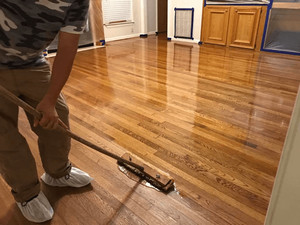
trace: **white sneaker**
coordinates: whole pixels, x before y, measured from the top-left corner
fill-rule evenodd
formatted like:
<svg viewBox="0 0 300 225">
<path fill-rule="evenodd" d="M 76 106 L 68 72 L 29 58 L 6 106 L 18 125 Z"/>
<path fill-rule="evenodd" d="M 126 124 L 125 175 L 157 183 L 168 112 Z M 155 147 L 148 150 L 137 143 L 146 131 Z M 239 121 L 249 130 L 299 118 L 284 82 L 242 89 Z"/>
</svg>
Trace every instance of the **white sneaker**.
<svg viewBox="0 0 300 225">
<path fill-rule="evenodd" d="M 17 202 L 17 205 L 26 219 L 32 222 L 39 223 L 47 221 L 52 219 L 54 212 L 48 200 L 45 195 L 41 191 L 38 196 L 27 202 L 22 202 L 24 203 Z"/>
<path fill-rule="evenodd" d="M 73 167 L 72 166 L 70 173 L 67 175 L 63 177 L 56 179 L 45 173 L 41 176 L 41 179 L 48 185 L 58 187 L 68 187 L 66 186 L 73 187 L 82 187 L 88 185 L 93 179 L 85 172 L 77 168 Z"/>
</svg>

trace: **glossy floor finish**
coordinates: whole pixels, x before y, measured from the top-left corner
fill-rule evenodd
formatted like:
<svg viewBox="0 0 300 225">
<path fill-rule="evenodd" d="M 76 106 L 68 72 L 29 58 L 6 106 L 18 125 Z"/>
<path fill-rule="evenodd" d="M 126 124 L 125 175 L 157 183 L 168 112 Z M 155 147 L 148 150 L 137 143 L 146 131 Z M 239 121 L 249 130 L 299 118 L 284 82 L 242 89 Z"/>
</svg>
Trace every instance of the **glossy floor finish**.
<svg viewBox="0 0 300 225">
<path fill-rule="evenodd" d="M 230 224 L 263 225 L 277 168 L 298 89 L 300 78 L 300 57 L 207 45 L 203 46 L 181 42 L 167 42 L 165 38 L 150 36 L 146 38 L 137 38 L 107 43 L 107 47 L 78 53 L 72 74 L 64 90 L 70 109 L 71 130 L 75 133 L 118 155 L 130 152 L 154 166 L 167 172 L 174 178 L 178 191 L 166 195 L 146 187 L 131 180 L 118 170 L 115 160 L 94 151 L 73 140 L 70 158 L 74 164 L 92 175 L 95 179 L 90 186 L 82 189 L 52 188 L 42 185 L 44 190 L 55 210 L 55 217 L 50 224 L 83 224 L 201 224 L 205 225 L 216 224 L 221 225 Z M 7 185 L 0 179 L 0 224 L 31 224 L 24 220 L 14 203 Z M 27 138 L 37 162 L 39 174 L 43 173 L 34 136 L 29 127 L 23 113 L 20 115 L 20 130 Z"/>
</svg>

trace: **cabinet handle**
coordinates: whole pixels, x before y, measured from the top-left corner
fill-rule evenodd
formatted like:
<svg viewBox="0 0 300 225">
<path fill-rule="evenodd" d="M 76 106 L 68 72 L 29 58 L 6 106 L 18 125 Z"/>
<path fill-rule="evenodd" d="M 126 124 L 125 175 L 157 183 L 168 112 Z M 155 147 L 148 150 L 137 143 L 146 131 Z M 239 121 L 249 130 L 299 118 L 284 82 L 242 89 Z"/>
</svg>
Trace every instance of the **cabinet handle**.
<svg viewBox="0 0 300 225">
<path fill-rule="evenodd" d="M 236 8 L 235 12 L 239 12 L 238 11 Z"/>
</svg>

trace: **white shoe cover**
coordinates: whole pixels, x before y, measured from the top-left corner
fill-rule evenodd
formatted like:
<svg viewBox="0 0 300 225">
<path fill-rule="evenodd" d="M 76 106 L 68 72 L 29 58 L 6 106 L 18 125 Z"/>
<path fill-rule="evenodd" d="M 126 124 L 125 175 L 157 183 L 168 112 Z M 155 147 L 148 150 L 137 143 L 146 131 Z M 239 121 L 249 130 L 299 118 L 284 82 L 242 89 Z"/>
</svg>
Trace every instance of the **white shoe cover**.
<svg viewBox="0 0 300 225">
<path fill-rule="evenodd" d="M 67 175 L 63 177 L 57 179 L 53 178 L 49 175 L 46 173 L 44 173 L 41 177 L 42 180 L 48 185 L 58 187 L 68 187 L 66 186 L 73 187 L 82 187 L 88 185 L 93 179 L 85 172 L 77 168 L 73 167 L 72 166 L 70 173 Z"/>
<path fill-rule="evenodd" d="M 38 196 L 28 202 L 23 203 L 17 202 L 17 204 L 23 215 L 26 219 L 32 222 L 39 223 L 47 221 L 51 219 L 52 219 L 54 213 L 53 209 L 50 204 L 43 192 L 40 192 Z"/>
</svg>

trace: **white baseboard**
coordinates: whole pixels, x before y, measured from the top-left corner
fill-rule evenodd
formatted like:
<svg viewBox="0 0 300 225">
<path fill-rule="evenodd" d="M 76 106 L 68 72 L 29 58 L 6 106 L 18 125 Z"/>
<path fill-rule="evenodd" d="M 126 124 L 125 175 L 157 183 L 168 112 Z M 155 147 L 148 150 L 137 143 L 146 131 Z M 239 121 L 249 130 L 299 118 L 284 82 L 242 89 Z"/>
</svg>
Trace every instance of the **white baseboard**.
<svg viewBox="0 0 300 225">
<path fill-rule="evenodd" d="M 105 38 L 105 40 L 106 42 L 119 40 L 131 38 L 140 37 L 140 34 L 131 34 L 129 35 L 120 36 L 111 38 Z M 157 33 L 154 31 L 150 31 L 152 32 L 148 32 L 147 35 L 154 35 Z"/>
<path fill-rule="evenodd" d="M 148 35 L 153 35 L 157 33 L 154 31 L 150 31 L 152 32 L 148 32 Z"/>
<path fill-rule="evenodd" d="M 172 41 L 178 41 L 182 42 L 197 43 L 197 44 L 201 41 L 199 39 L 195 39 L 191 40 L 191 39 L 177 38 L 172 37 L 171 40 Z"/>
</svg>

